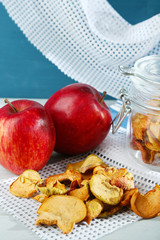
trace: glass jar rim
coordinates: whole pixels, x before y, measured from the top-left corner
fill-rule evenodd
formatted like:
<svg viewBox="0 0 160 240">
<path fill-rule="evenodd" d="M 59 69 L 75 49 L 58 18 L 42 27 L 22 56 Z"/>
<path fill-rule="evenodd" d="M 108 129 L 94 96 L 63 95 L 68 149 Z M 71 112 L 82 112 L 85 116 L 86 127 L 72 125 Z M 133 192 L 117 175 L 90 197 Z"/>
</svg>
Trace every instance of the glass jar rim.
<svg viewBox="0 0 160 240">
<path fill-rule="evenodd" d="M 140 108 L 146 109 L 150 111 L 160 112 L 160 107 L 153 106 L 139 102 L 136 100 L 132 98 L 130 98 L 131 102 L 132 103 L 136 105 L 142 107 Z"/>
<path fill-rule="evenodd" d="M 135 62 L 134 69 L 135 75 L 140 78 L 150 83 L 160 86 L 160 56 L 156 55 L 151 55 L 139 59 Z"/>
</svg>

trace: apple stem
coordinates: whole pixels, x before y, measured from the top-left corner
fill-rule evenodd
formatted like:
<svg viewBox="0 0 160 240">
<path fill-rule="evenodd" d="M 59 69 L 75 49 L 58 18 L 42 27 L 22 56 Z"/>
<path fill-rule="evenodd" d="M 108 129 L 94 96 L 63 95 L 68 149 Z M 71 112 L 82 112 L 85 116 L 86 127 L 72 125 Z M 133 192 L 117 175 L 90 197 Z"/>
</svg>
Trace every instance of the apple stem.
<svg viewBox="0 0 160 240">
<path fill-rule="evenodd" d="M 17 110 L 11 103 L 8 99 L 5 99 L 4 102 L 9 104 L 9 105 L 15 113 L 19 112 Z"/>
<path fill-rule="evenodd" d="M 99 101 L 101 104 L 104 99 L 106 95 L 106 91 L 104 91 L 102 96 L 100 100 Z"/>
</svg>

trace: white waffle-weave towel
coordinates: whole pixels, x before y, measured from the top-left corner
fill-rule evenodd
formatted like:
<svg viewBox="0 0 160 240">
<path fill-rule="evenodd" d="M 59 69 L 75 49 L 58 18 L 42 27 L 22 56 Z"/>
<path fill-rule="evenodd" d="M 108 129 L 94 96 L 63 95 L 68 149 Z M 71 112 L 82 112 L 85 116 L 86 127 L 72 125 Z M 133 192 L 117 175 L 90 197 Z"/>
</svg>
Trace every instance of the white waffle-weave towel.
<svg viewBox="0 0 160 240">
<path fill-rule="evenodd" d="M 122 86 L 128 88 L 130 84 L 130 80 L 126 77 L 122 76 L 118 71 L 118 65 L 133 65 L 136 60 L 145 55 L 156 54 L 160 54 L 160 16 L 159 14 L 143 22 L 137 24 L 133 26 L 123 19 L 112 7 L 106 0 L 44 0 L 1 0 L 11 17 L 20 28 L 32 44 L 38 48 L 46 58 L 47 58 L 66 74 L 75 80 L 89 84 L 101 91 L 106 90 L 108 94 L 114 97 L 119 97 L 119 90 Z"/>
</svg>

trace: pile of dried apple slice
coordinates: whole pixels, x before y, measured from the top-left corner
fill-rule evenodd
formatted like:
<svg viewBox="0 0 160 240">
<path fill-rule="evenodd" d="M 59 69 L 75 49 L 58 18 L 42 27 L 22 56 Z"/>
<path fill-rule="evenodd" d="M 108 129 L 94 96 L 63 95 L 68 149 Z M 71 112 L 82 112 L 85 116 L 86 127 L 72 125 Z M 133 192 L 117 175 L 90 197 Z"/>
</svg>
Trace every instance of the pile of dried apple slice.
<svg viewBox="0 0 160 240">
<path fill-rule="evenodd" d="M 159 215 L 160 211 L 160 186 L 156 184 L 155 189 L 148 192 L 143 196 L 134 185 L 133 174 L 128 172 L 124 167 L 119 169 L 106 165 L 98 156 L 91 154 L 82 161 L 68 164 L 65 172 L 47 177 L 45 180 L 41 179 L 39 173 L 33 170 L 27 170 L 12 183 L 9 188 L 10 193 L 18 197 L 30 198 L 30 197 L 42 203 L 37 212 L 38 216 L 36 221 L 36 225 L 43 224 L 51 225 L 55 224 L 66 234 L 72 231 L 75 224 L 84 220 L 89 224 L 95 218 L 99 217 L 103 218 L 113 214 L 123 208 L 126 207 L 134 211 L 138 215 L 144 218 L 150 218 Z"/>
</svg>

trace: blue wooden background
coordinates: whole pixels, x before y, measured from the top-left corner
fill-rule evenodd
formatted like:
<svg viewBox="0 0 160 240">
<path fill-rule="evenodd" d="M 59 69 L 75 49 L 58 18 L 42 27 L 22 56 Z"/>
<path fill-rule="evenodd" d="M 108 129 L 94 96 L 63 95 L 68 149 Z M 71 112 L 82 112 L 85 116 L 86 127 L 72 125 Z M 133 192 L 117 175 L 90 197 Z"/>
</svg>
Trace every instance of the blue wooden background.
<svg viewBox="0 0 160 240">
<path fill-rule="evenodd" d="M 3 5 L 0 2 L 0 97 L 31 98 L 48 98 L 55 92 L 61 88 L 67 85 L 76 82 L 64 74 L 53 64 L 46 59 L 25 37 L 14 22 L 10 19 Z M 109 0 L 110 4 L 131 24 L 135 24 L 148 18 L 160 12 L 160 0 L 131 0 L 133 1 L 125 0 Z"/>
</svg>

